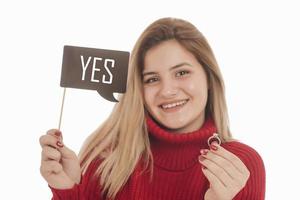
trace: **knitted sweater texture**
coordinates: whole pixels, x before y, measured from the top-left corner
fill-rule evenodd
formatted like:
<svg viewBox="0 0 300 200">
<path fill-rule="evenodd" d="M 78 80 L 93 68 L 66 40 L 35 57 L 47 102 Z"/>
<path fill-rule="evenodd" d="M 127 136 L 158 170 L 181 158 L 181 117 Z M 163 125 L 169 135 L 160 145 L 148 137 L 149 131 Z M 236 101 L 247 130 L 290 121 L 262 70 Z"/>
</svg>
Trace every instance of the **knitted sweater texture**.
<svg viewBox="0 0 300 200">
<path fill-rule="evenodd" d="M 161 127 L 151 118 L 147 118 L 147 122 L 154 163 L 153 181 L 150 181 L 150 173 L 147 171 L 140 174 L 141 168 L 139 164 L 123 188 L 117 194 L 116 200 L 203 200 L 205 193 L 209 187 L 209 183 L 202 171 L 198 158 L 200 149 L 208 149 L 207 140 L 216 130 L 213 120 L 209 118 L 205 121 L 200 129 L 191 133 L 177 134 L 171 133 Z M 221 144 L 221 146 L 238 156 L 247 167 L 250 172 L 250 176 L 245 186 L 234 198 L 234 200 L 263 200 L 265 196 L 265 171 L 264 164 L 260 155 L 252 148 L 240 142 L 235 141 Z M 64 190 L 51 188 L 53 195 L 53 200 L 107 200 L 101 196 L 101 187 L 98 183 L 98 179 L 92 176 L 101 162 L 100 160 L 96 160 L 90 164 L 86 173 L 82 175 L 82 179 L 80 184 L 76 184 L 73 188 Z"/>
</svg>

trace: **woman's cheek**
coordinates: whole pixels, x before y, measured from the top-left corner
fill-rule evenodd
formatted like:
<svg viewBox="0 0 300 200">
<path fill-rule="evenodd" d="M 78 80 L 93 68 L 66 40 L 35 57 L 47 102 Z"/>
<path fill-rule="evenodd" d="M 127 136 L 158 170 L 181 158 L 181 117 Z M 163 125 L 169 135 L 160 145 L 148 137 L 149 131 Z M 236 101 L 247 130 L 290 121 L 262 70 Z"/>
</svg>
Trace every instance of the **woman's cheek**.
<svg viewBox="0 0 300 200">
<path fill-rule="evenodd" d="M 155 94 L 155 90 L 152 88 L 148 87 L 144 87 L 144 96 L 146 107 L 149 109 L 153 106 L 154 102 Z"/>
<path fill-rule="evenodd" d="M 207 101 L 208 90 L 206 84 L 201 82 L 197 84 L 194 83 L 196 82 L 190 82 L 184 85 L 185 89 L 185 91 L 192 99 L 197 101 L 197 103 L 206 105 Z"/>
<path fill-rule="evenodd" d="M 197 85 L 193 82 L 185 82 L 183 86 L 185 91 L 189 94 L 194 94 L 199 92 L 199 86 L 200 88 L 199 84 Z"/>
</svg>

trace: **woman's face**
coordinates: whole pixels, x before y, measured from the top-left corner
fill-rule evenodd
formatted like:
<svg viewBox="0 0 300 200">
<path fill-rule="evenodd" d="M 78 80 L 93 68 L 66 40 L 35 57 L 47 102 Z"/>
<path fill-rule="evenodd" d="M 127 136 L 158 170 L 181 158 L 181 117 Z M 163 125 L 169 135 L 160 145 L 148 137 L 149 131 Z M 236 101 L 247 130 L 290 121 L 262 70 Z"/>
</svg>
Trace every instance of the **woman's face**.
<svg viewBox="0 0 300 200">
<path fill-rule="evenodd" d="M 158 122 L 173 132 L 180 133 L 195 131 L 201 127 L 205 119 L 205 108 L 207 100 L 207 80 L 205 72 L 201 65 L 192 54 L 184 48 L 175 40 L 169 40 L 163 42 L 147 51 L 145 57 L 143 75 L 143 84 L 145 104 L 147 110 Z"/>
</svg>

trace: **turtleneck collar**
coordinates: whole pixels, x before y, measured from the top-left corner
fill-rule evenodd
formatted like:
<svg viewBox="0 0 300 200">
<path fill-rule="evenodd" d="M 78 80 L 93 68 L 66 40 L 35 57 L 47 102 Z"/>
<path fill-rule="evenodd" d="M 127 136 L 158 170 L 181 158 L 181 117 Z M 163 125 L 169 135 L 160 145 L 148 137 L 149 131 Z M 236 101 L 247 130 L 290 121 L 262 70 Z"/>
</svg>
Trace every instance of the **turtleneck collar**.
<svg viewBox="0 0 300 200">
<path fill-rule="evenodd" d="M 214 122 L 212 118 L 207 118 L 200 129 L 192 132 L 184 133 L 173 133 L 168 131 L 155 122 L 151 117 L 147 117 L 147 125 L 151 144 L 151 148 L 153 156 L 155 166 L 171 171 L 181 171 L 189 168 L 198 163 L 198 157 L 200 154 L 200 149 L 209 148 L 207 142 L 208 138 L 214 134 L 217 130 L 215 126 Z"/>
</svg>

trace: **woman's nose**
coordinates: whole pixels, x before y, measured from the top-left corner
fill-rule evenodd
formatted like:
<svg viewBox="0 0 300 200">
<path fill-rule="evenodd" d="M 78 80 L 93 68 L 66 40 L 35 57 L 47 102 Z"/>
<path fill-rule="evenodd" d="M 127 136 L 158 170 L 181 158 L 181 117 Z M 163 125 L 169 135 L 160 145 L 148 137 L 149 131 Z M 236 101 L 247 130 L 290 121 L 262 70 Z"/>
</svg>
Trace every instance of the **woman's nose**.
<svg viewBox="0 0 300 200">
<path fill-rule="evenodd" d="M 161 87 L 160 94 L 162 97 L 167 98 L 171 98 L 176 97 L 178 93 L 178 89 L 177 85 L 170 81 L 166 82 L 164 82 Z"/>
</svg>

